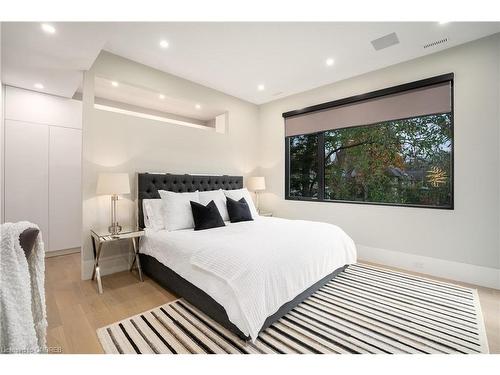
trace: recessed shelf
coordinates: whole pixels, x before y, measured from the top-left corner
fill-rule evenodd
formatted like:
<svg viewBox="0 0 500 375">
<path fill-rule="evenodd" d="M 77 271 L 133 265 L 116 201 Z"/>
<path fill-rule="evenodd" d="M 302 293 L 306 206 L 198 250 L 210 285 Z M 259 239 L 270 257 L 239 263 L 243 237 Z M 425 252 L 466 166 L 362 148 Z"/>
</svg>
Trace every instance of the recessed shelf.
<svg viewBox="0 0 500 375">
<path fill-rule="evenodd" d="M 94 90 L 95 94 L 94 103 L 94 108 L 101 110 L 178 125 L 192 127 L 203 130 L 214 131 L 218 133 L 226 133 L 228 116 L 226 111 L 204 104 L 199 100 L 194 101 L 175 97 L 168 94 L 168 90 L 155 90 L 134 85 L 114 79 L 110 79 L 102 77 L 96 77 Z M 118 86 L 112 84 L 118 81 Z"/>
</svg>

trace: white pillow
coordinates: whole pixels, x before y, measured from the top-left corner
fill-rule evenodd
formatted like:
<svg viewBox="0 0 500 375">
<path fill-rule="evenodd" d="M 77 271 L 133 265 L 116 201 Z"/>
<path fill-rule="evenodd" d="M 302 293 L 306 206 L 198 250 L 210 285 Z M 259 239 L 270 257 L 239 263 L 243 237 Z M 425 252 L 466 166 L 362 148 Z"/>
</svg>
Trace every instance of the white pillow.
<svg viewBox="0 0 500 375">
<path fill-rule="evenodd" d="M 193 201 L 199 203 L 199 195 L 198 191 L 194 192 L 179 193 L 161 190 L 159 192 L 163 205 L 164 219 L 165 227 L 168 231 L 172 231 L 190 228 L 194 228 L 194 223 L 190 201 Z"/>
<path fill-rule="evenodd" d="M 225 196 L 237 201 L 241 199 L 243 197 L 249 206 L 252 217 L 254 220 L 259 218 L 259 216 L 256 208 L 255 207 L 253 200 L 249 192 L 245 187 L 241 189 L 229 190 L 225 190 L 223 191 L 225 195 Z"/>
<path fill-rule="evenodd" d="M 163 203 L 161 199 L 143 199 L 143 215 L 144 219 L 145 227 L 156 231 L 160 230 L 165 229 L 163 207 Z"/>
<path fill-rule="evenodd" d="M 198 202 L 205 206 L 213 200 L 217 207 L 221 216 L 224 221 L 229 221 L 229 215 L 227 209 L 226 201 L 226 197 L 221 188 L 220 190 L 216 190 L 199 192 L 199 197 L 200 201 Z"/>
</svg>

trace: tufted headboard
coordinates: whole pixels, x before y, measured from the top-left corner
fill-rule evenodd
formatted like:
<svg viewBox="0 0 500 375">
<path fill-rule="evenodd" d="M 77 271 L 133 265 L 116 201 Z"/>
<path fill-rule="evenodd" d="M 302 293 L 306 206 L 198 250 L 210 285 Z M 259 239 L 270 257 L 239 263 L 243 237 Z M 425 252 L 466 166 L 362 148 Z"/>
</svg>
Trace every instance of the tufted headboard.
<svg viewBox="0 0 500 375">
<path fill-rule="evenodd" d="M 138 227 L 144 228 L 143 206 L 142 199 L 161 199 L 158 190 L 163 190 L 177 192 L 193 192 L 197 190 L 201 191 L 216 190 L 220 189 L 227 190 L 239 189 L 243 187 L 243 176 L 229 176 L 225 175 L 221 176 L 190 175 L 186 174 L 183 175 L 169 174 L 139 173 L 137 178 L 138 184 Z"/>
</svg>

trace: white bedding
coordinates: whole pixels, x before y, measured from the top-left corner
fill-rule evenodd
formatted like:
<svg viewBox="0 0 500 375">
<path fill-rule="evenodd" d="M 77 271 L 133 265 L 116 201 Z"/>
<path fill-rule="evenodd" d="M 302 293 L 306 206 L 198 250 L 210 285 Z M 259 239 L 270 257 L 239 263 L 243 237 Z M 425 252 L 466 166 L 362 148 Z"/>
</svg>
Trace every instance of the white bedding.
<svg viewBox="0 0 500 375">
<path fill-rule="evenodd" d="M 141 241 L 141 252 L 152 256 L 194 285 L 203 290 L 224 307 L 230 320 L 244 333 L 255 339 L 268 316 L 272 315 L 284 304 L 339 267 L 356 262 L 356 251 L 354 243 L 350 237 L 338 227 L 330 224 L 307 221 L 263 217 L 258 220 L 231 224 L 223 227 L 200 231 L 184 230 L 170 232 L 146 230 L 146 234 Z"/>
</svg>

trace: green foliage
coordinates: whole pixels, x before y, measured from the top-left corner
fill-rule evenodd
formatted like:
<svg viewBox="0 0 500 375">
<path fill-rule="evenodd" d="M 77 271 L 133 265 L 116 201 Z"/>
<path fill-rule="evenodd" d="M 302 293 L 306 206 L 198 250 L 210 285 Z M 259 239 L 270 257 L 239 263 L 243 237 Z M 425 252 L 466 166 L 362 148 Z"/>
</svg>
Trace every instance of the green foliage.
<svg viewBox="0 0 500 375">
<path fill-rule="evenodd" d="M 290 141 L 290 182 L 290 193 L 292 196 L 313 197 L 318 197 L 318 142 L 317 135 L 303 135 L 293 137 Z"/>
<path fill-rule="evenodd" d="M 439 206 L 449 206 L 451 202 L 451 153 L 452 131 L 451 114 L 445 113 L 362 126 L 332 130 L 324 133 L 325 145 L 324 156 L 325 174 L 325 199 L 371 202 Z M 318 166 L 317 135 L 304 135 L 290 138 L 290 193 L 295 196 L 318 197 Z M 443 178 L 439 181 L 433 178 L 429 171 L 435 167 Z"/>
</svg>

